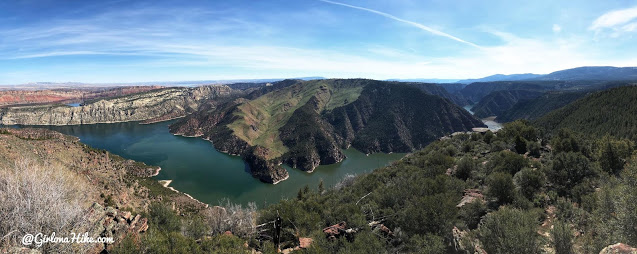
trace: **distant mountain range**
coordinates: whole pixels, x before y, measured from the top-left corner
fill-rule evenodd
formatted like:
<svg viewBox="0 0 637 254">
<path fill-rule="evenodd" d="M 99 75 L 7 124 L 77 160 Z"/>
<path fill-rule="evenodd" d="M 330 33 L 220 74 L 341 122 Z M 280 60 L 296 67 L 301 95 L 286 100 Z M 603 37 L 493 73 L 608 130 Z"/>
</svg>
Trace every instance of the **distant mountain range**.
<svg viewBox="0 0 637 254">
<path fill-rule="evenodd" d="M 119 83 L 95 83 L 73 82 L 36 82 L 13 85 L 0 85 L 0 90 L 9 90 L 7 89 L 16 90 L 16 89 L 23 90 L 35 90 L 48 89 L 67 88 L 90 87 L 105 87 L 128 86 L 143 86 L 148 85 L 171 86 L 194 86 L 216 84 L 254 83 L 264 83 L 281 81 L 287 78 L 275 78 L 273 79 L 238 79 L 216 80 L 177 81 L 161 81 L 141 82 Z M 316 80 L 325 79 L 324 77 L 320 77 L 303 77 L 291 78 L 298 80 Z"/>
<path fill-rule="evenodd" d="M 482 118 L 496 115 L 499 122 L 507 122 L 519 119 L 536 119 L 550 112 L 568 104 L 591 93 L 616 87 L 637 85 L 637 67 L 582 67 L 558 71 L 544 75 L 537 75 L 532 78 L 520 80 L 508 80 L 486 81 L 487 80 L 528 77 L 536 74 L 502 75 L 496 75 L 477 80 L 481 81 L 468 84 L 456 83 L 465 87 L 459 90 L 449 92 L 455 103 L 462 106 L 474 104 L 472 110 L 476 116 Z M 466 100 L 467 104 L 463 104 Z"/>
<path fill-rule="evenodd" d="M 415 79 L 388 79 L 385 81 L 390 81 L 409 82 L 415 82 L 434 83 L 456 83 L 460 81 L 459 79 L 434 79 L 417 78 Z"/>
<path fill-rule="evenodd" d="M 461 80 L 457 81 L 457 83 L 468 84 L 478 82 L 483 82 L 506 81 L 512 81 L 527 80 L 540 77 L 544 75 L 537 74 L 527 73 L 525 74 L 513 74 L 509 75 L 497 74 L 477 79 L 469 79 Z"/>
<path fill-rule="evenodd" d="M 581 67 L 558 71 L 535 78 L 537 80 L 610 80 L 637 80 L 637 67 L 620 67 L 600 66 L 595 67 Z"/>
<path fill-rule="evenodd" d="M 468 84 L 478 82 L 512 81 L 557 81 L 580 80 L 605 80 L 609 81 L 614 80 L 637 80 L 637 67 L 622 67 L 600 66 L 587 66 L 553 72 L 549 74 L 534 74 L 530 73 L 505 75 L 501 74 L 492 75 L 487 77 L 476 79 L 468 79 L 457 81 L 457 83 Z"/>
<path fill-rule="evenodd" d="M 562 81 L 585 80 L 603 80 L 607 81 L 628 80 L 637 80 L 637 67 L 588 66 L 557 71 L 547 74 L 535 74 L 531 73 L 517 74 L 497 74 L 481 78 L 473 79 L 447 79 L 425 78 L 401 79 L 388 79 L 385 81 L 415 82 L 445 84 L 443 87 L 452 93 L 461 89 L 465 86 L 472 83 L 481 82 L 516 81 Z M 10 85 L 0 85 L 0 90 L 13 89 L 41 89 L 64 88 L 94 87 L 132 86 L 149 85 L 172 86 L 195 86 L 213 84 L 257 83 L 267 83 L 285 80 L 287 78 L 275 78 L 271 79 L 238 79 L 216 80 L 174 81 L 135 82 L 127 83 L 95 83 L 73 82 L 36 82 L 24 84 Z M 325 77 L 315 76 L 310 76 L 306 77 L 302 77 L 290 78 L 297 80 L 317 80 L 326 79 Z"/>
</svg>

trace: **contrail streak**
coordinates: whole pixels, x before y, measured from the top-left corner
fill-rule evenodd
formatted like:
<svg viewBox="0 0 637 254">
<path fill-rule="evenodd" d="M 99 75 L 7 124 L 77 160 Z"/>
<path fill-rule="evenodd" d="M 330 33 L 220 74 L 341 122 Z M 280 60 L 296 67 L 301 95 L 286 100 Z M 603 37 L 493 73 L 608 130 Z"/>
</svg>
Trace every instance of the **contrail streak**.
<svg viewBox="0 0 637 254">
<path fill-rule="evenodd" d="M 319 1 L 335 5 L 338 5 L 365 11 L 383 16 L 418 28 L 436 35 L 448 38 L 477 48 L 483 48 L 478 45 L 464 40 L 454 36 L 431 28 L 422 24 L 407 20 L 399 18 L 390 14 L 375 10 L 357 6 L 347 4 L 328 0 L 317 0 Z"/>
</svg>

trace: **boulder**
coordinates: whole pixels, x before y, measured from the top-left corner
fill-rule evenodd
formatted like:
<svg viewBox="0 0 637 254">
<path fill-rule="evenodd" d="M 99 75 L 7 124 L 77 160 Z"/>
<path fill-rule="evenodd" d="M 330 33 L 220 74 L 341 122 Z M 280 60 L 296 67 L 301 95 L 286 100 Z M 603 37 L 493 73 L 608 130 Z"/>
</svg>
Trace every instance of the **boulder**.
<svg viewBox="0 0 637 254">
<path fill-rule="evenodd" d="M 109 207 L 106 208 L 106 215 L 110 217 L 115 217 L 117 214 L 117 210 L 114 208 L 109 206 Z"/>
<path fill-rule="evenodd" d="M 471 203 L 477 200 L 482 201 L 484 201 L 484 197 L 482 193 L 479 189 L 467 189 L 464 191 L 464 195 L 462 199 L 457 206 L 459 208 L 469 203 Z"/>
<path fill-rule="evenodd" d="M 368 224 L 372 230 L 372 231 L 376 231 L 380 232 L 385 236 L 389 236 L 389 237 L 393 236 L 393 232 L 387 227 L 383 224 L 378 221 L 373 221 Z"/>
<path fill-rule="evenodd" d="M 337 224 L 324 228 L 323 231 L 329 239 L 335 239 L 336 237 L 341 235 L 341 233 L 345 231 L 346 225 L 346 221 L 345 223 L 344 221 Z"/>
<path fill-rule="evenodd" d="M 637 254 L 637 248 L 634 248 L 626 244 L 621 243 L 618 243 L 611 245 L 604 248 L 600 253 L 601 254 Z"/>
<path fill-rule="evenodd" d="M 302 237 L 300 238 L 299 239 L 299 248 L 304 249 L 309 248 L 313 241 L 313 239 L 311 238 L 306 238 Z"/>
<path fill-rule="evenodd" d="M 147 218 L 141 218 L 135 226 L 136 227 L 138 232 L 144 232 L 149 229 L 148 220 Z"/>
<path fill-rule="evenodd" d="M 131 215 L 131 212 L 125 211 L 120 213 L 122 218 L 126 220 L 126 221 L 130 221 L 132 213 Z"/>
</svg>

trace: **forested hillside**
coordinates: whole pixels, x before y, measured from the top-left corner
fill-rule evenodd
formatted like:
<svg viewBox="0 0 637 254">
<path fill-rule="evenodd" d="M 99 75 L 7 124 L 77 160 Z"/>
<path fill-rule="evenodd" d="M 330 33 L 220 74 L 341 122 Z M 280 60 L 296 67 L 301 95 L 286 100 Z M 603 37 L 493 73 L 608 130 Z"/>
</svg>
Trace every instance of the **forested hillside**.
<svg viewBox="0 0 637 254">
<path fill-rule="evenodd" d="M 542 95 L 542 92 L 525 90 L 504 90 L 502 91 L 496 91 L 491 93 L 483 98 L 475 105 L 471 109 L 476 116 L 480 118 L 484 118 L 492 116 L 499 116 L 503 112 L 509 109 L 518 102 L 522 100 L 530 100 Z"/>
<path fill-rule="evenodd" d="M 519 101 L 507 110 L 498 115 L 496 120 L 499 122 L 509 122 L 520 119 L 533 120 L 543 116 L 552 111 L 565 106 L 572 102 L 589 94 L 591 92 L 547 92 L 547 93 L 533 99 Z"/>
<path fill-rule="evenodd" d="M 406 85 L 415 87 L 429 94 L 436 95 L 440 97 L 448 99 L 456 104 L 460 106 L 464 106 L 470 103 L 464 98 L 456 94 L 452 94 L 451 90 L 455 89 L 459 90 L 465 86 L 458 84 L 434 84 L 430 83 L 410 82 L 397 82 L 393 84 L 402 85 Z"/>
<path fill-rule="evenodd" d="M 498 91 L 516 90 L 539 91 L 547 91 L 555 89 L 555 87 L 560 85 L 556 82 L 528 81 L 503 81 L 499 82 L 482 82 L 474 83 L 470 84 L 456 94 L 470 101 L 470 102 L 477 103 L 483 98 L 493 92 Z"/>
<path fill-rule="evenodd" d="M 635 82 L 630 81 L 617 81 L 597 80 L 593 79 L 589 80 L 536 80 L 514 81 L 488 82 L 479 82 L 470 84 L 458 92 L 453 95 L 466 99 L 470 102 L 477 103 L 486 96 L 495 91 L 526 90 L 530 91 L 545 92 L 553 91 L 574 92 L 600 90 L 608 89 L 614 87 L 629 85 Z"/>
<path fill-rule="evenodd" d="M 368 253 L 391 252 L 426 253 L 448 253 L 458 251 L 497 253 L 542 253 L 547 250 L 563 253 L 597 253 L 606 246 L 620 242 L 637 246 L 637 230 L 633 227 L 637 213 L 632 204 L 637 198 L 634 183 L 637 179 L 637 160 L 634 142 L 609 138 L 587 139 L 576 133 L 562 131 L 547 140 L 538 130 L 524 122 L 513 122 L 497 133 L 459 135 L 436 142 L 388 167 L 379 169 L 370 174 L 346 179 L 331 189 L 310 187 L 299 191 L 296 199 L 282 201 L 260 212 L 259 223 L 271 221 L 280 216 L 283 220 L 283 249 L 297 245 L 300 237 L 310 237 L 315 240 L 307 251 L 311 253 Z M 332 225 L 339 229 L 335 235 L 325 227 Z"/>
<path fill-rule="evenodd" d="M 535 123 L 539 126 L 549 131 L 565 128 L 591 135 L 598 136 L 609 134 L 613 136 L 637 140 L 637 98 L 637 86 L 627 86 L 606 90 L 592 94 L 584 98 L 552 112 L 536 120 Z"/>
</svg>

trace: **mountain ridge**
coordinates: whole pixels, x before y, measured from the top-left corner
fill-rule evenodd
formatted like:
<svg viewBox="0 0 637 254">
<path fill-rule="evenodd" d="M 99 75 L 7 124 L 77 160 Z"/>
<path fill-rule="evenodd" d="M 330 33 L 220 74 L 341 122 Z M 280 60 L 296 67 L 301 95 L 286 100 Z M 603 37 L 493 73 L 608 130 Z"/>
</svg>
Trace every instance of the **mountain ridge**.
<svg viewBox="0 0 637 254">
<path fill-rule="evenodd" d="M 478 82 L 482 82 L 505 81 L 513 81 L 526 80 L 536 78 L 544 75 L 541 74 L 525 73 L 523 74 L 496 74 L 481 78 L 471 79 L 466 79 L 457 81 L 456 83 L 468 84 Z"/>
<path fill-rule="evenodd" d="M 280 166 L 281 162 L 311 173 L 318 165 L 337 163 L 344 159 L 341 149 L 352 146 L 367 153 L 376 152 L 411 152 L 444 135 L 458 131 L 467 131 L 474 127 L 483 127 L 483 123 L 449 100 L 426 92 L 421 88 L 411 85 L 364 79 L 335 79 L 310 81 L 290 80 L 278 82 L 221 106 L 217 110 L 202 109 L 170 126 L 170 131 L 176 135 L 197 136 L 210 140 L 217 149 L 227 153 L 240 155 L 246 159 L 254 176 L 265 182 L 275 183 L 288 178 L 288 173 Z"/>
<path fill-rule="evenodd" d="M 522 100 L 527 100 L 535 98 L 543 94 L 542 92 L 525 90 L 502 90 L 498 91 L 494 91 L 483 98 L 471 109 L 474 114 L 475 115 L 481 118 L 484 118 L 492 116 L 498 116 L 503 112 L 509 109 L 518 102 Z"/>
<path fill-rule="evenodd" d="M 625 67 L 603 66 L 582 66 L 573 68 L 555 71 L 548 74 L 535 74 L 531 73 L 517 74 L 496 74 L 480 78 L 460 80 L 454 83 L 469 84 L 479 82 L 512 81 L 542 81 L 575 80 L 637 80 L 637 67 Z"/>
</svg>

